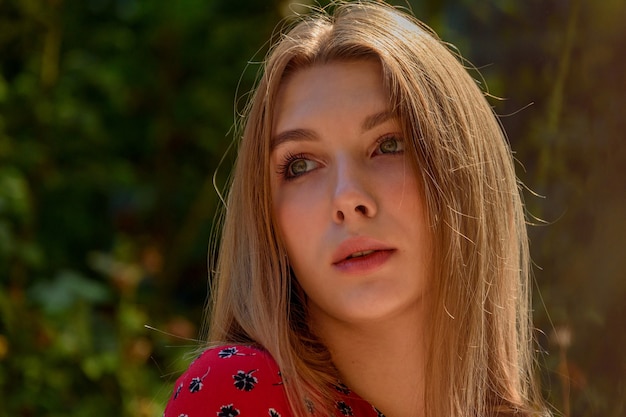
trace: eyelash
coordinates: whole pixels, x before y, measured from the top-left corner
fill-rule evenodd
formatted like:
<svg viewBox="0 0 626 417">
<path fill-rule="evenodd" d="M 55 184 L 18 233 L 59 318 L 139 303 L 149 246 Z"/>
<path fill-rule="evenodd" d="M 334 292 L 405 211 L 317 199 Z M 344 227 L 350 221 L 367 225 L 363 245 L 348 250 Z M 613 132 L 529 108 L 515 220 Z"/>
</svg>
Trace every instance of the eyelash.
<svg viewBox="0 0 626 417">
<path fill-rule="evenodd" d="M 308 171 L 299 175 L 292 175 L 289 173 L 289 169 L 292 163 L 296 161 L 309 159 L 307 154 L 302 153 L 288 153 L 284 156 L 282 164 L 278 165 L 276 171 L 279 176 L 285 180 L 289 181 L 306 174 Z M 376 142 L 376 155 L 386 155 L 384 154 L 392 155 L 404 153 L 404 148 L 397 151 L 387 153 L 383 152 L 379 152 L 382 144 L 390 140 L 396 140 L 399 146 L 404 145 L 404 139 L 403 139 L 395 134 L 391 134 L 380 137 Z"/>
<path fill-rule="evenodd" d="M 303 153 L 299 153 L 295 154 L 291 153 L 288 153 L 284 156 L 282 164 L 278 165 L 276 171 L 279 176 L 288 181 L 300 177 L 298 176 L 294 176 L 289 174 L 289 168 L 293 162 L 302 159 L 307 159 L 307 155 Z"/>
</svg>

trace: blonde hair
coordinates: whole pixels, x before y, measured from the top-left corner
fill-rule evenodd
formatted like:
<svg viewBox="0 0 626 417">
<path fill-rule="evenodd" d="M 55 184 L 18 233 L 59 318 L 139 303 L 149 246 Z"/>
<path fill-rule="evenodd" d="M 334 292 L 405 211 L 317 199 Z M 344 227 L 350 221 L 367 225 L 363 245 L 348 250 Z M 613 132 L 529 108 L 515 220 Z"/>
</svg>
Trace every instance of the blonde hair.
<svg viewBox="0 0 626 417">
<path fill-rule="evenodd" d="M 331 13 L 323 9 L 302 18 L 270 49 L 264 71 L 244 115 L 244 129 L 228 197 L 212 296 L 208 339 L 210 343 L 250 343 L 262 345 L 279 363 L 290 402 L 296 415 L 305 415 L 308 407 L 329 411 L 330 385 L 337 377 L 328 352 L 309 330 L 302 291 L 293 276 L 273 219 L 269 177 L 270 141 L 277 93 L 285 77 L 300 69 L 337 60 L 375 59 L 380 62 L 393 109 L 399 116 L 422 187 L 433 234 L 435 256 L 432 303 L 429 314 L 425 402 L 427 416 L 453 416 L 538 415 L 544 412 L 533 379 L 532 337 L 530 315 L 529 260 L 525 218 L 509 146 L 497 120 L 482 93 L 456 56 L 426 27 L 411 16 L 377 1 L 334 2 Z"/>
</svg>

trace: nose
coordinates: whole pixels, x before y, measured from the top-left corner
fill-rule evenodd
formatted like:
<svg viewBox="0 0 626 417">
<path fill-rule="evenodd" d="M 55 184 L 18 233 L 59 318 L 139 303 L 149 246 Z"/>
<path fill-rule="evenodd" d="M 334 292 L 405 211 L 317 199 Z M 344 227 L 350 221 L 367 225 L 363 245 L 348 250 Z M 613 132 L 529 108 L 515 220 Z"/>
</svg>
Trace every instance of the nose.
<svg viewBox="0 0 626 417">
<path fill-rule="evenodd" d="M 333 219 L 335 223 L 339 224 L 350 221 L 375 217 L 378 209 L 376 200 L 371 192 L 372 185 L 368 183 L 367 175 L 354 163 L 344 161 L 337 164 L 336 181 L 333 196 Z"/>
</svg>

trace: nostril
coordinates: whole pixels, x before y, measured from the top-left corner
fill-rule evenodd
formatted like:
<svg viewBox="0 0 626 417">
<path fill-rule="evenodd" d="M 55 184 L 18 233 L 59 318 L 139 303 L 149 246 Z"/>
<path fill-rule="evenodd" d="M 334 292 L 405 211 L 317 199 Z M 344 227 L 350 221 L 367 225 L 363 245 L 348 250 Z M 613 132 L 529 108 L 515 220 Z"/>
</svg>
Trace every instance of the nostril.
<svg viewBox="0 0 626 417">
<path fill-rule="evenodd" d="M 360 213 L 364 215 L 367 215 L 368 210 L 367 210 L 366 206 L 362 205 L 358 205 L 355 209 L 355 211 Z"/>
</svg>

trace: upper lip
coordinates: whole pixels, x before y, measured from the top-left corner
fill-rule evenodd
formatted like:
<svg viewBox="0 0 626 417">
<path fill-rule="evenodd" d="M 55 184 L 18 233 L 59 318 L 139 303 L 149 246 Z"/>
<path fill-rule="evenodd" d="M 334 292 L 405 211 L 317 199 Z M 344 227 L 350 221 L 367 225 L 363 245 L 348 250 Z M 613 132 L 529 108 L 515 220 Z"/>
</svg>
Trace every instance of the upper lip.
<svg viewBox="0 0 626 417">
<path fill-rule="evenodd" d="M 343 241 L 332 254 L 332 264 L 336 264 L 347 259 L 349 256 L 367 251 L 376 251 L 393 250 L 396 249 L 378 240 L 364 236 L 355 237 L 349 238 Z"/>
</svg>

